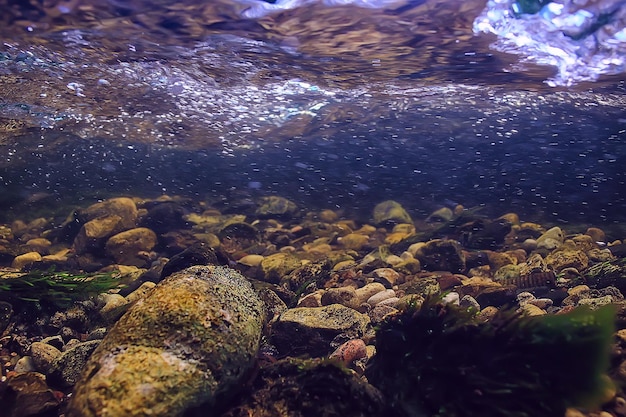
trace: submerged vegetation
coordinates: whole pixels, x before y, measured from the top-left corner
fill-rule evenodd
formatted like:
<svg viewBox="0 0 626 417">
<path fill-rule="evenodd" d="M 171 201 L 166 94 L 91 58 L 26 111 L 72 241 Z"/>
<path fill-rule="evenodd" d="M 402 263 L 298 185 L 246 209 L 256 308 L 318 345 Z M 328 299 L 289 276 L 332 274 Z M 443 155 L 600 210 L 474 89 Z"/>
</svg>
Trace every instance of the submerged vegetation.
<svg viewBox="0 0 626 417">
<path fill-rule="evenodd" d="M 40 306 L 46 305 L 61 308 L 65 308 L 69 306 L 75 301 L 86 299 L 91 296 L 107 291 L 118 286 L 120 282 L 118 275 L 112 272 L 92 274 L 63 272 L 50 269 L 46 271 L 34 270 L 26 273 L 6 272 L 0 272 L 0 301 L 15 303 L 19 301 L 34 303 Z"/>
<path fill-rule="evenodd" d="M 608 366 L 611 337 L 614 329 L 614 307 L 606 306 L 594 311 L 584 306 L 566 314 L 531 317 L 521 315 L 511 310 L 504 310 L 487 322 L 480 321 L 474 313 L 449 304 L 444 305 L 439 299 L 430 298 L 419 307 L 413 306 L 388 320 L 377 332 L 376 345 L 377 352 L 368 371 L 369 381 L 383 391 L 400 415 L 425 417 L 436 416 L 452 417 L 469 415 L 497 417 L 549 417 L 563 415 L 567 407 L 581 406 L 592 407 L 599 405 L 608 383 L 604 373 Z"/>
</svg>

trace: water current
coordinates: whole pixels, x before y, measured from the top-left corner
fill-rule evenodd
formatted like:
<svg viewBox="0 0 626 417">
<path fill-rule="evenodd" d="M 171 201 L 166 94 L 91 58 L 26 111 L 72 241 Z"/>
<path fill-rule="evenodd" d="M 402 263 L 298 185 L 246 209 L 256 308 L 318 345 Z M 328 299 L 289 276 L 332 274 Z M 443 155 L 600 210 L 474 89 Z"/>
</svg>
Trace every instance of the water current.
<svg viewBox="0 0 626 417">
<path fill-rule="evenodd" d="M 123 194 L 143 195 L 178 194 L 203 198 L 235 212 L 256 196 L 279 194 L 310 208 L 338 208 L 366 216 L 377 202 L 393 198 L 417 214 L 426 214 L 443 205 L 485 206 L 485 212 L 496 215 L 513 210 L 526 218 L 558 223 L 617 223 L 626 221 L 626 105 L 624 75 L 626 68 L 626 6 L 623 1 L 585 1 L 331 0 L 237 0 L 190 1 L 0 0 L 0 220 L 9 220 L 37 202 L 92 200 Z"/>
</svg>

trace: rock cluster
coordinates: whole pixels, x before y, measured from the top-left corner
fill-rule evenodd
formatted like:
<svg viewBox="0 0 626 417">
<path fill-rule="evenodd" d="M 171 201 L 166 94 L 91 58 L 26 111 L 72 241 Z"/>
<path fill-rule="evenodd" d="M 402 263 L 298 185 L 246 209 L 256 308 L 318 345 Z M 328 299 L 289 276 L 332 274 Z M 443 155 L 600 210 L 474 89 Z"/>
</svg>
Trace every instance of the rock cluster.
<svg viewBox="0 0 626 417">
<path fill-rule="evenodd" d="M 623 234 L 599 229 L 569 230 L 521 221 L 514 212 L 490 220 L 462 207 L 439 209 L 423 220 L 415 221 L 397 201 L 384 201 L 375 207 L 369 220 L 344 219 L 339 211 L 302 212 L 292 201 L 271 195 L 235 214 L 186 199 L 170 196 L 152 200 L 115 197 L 74 211 L 60 225 L 46 218 L 0 226 L 0 260 L 6 265 L 1 279 L 52 267 L 62 271 L 110 273 L 119 276 L 119 287 L 54 311 L 32 310 L 32 304 L 10 297 L 0 300 L 0 329 L 6 336 L 0 340 L 7 394 L 24 397 L 42 392 L 41 410 L 56 410 L 67 415 L 180 415 L 192 407 L 227 408 L 235 388 L 256 360 L 267 369 L 253 383 L 270 398 L 281 385 L 269 380 L 277 368 L 291 370 L 306 365 L 280 361 L 285 358 L 306 357 L 342 363 L 355 377 L 337 383 L 356 384 L 375 354 L 376 330 L 388 318 L 435 295 L 444 301 L 474 312 L 487 321 L 500 309 L 512 308 L 529 316 L 561 314 L 583 304 L 595 308 L 611 303 L 626 311 L 623 293 L 626 289 Z M 620 384 L 626 382 L 626 354 L 616 347 L 610 376 Z M 371 410 L 384 406 L 371 391 L 360 391 Z M 335 378 L 334 371 L 323 362 L 307 363 L 307 369 L 323 369 Z M 18 378 L 34 378 L 32 394 L 25 393 Z M 606 401 L 609 410 L 624 397 L 619 389 Z M 21 412 L 11 408 L 9 415 L 16 417 Z M 236 415 L 236 405 L 224 415 Z"/>
</svg>

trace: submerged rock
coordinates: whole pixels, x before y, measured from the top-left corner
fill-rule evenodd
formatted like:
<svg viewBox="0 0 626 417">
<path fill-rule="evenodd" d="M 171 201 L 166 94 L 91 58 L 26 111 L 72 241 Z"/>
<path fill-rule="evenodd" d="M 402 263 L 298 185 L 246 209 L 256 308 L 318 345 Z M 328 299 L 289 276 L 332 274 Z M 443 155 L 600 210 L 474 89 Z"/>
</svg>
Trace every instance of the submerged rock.
<svg viewBox="0 0 626 417">
<path fill-rule="evenodd" d="M 106 253 L 119 264 L 127 265 L 142 266 L 146 265 L 146 258 L 141 256 L 141 252 L 149 252 L 157 243 L 157 236 L 152 230 L 145 228 L 135 228 L 117 234 L 109 238 L 105 246 Z"/>
<path fill-rule="evenodd" d="M 558 227 L 553 227 L 542 234 L 537 240 L 537 248 L 551 250 L 559 248 L 564 242 L 565 236 L 564 232 Z"/>
<path fill-rule="evenodd" d="M 287 219 L 292 217 L 297 210 L 297 205 L 293 202 L 285 198 L 277 196 L 269 196 L 261 198 L 260 206 L 256 209 L 256 215 L 262 218 L 282 218 Z"/>
<path fill-rule="evenodd" d="M 21 417 L 50 415 L 60 404 L 62 395 L 52 390 L 47 384 L 44 375 L 36 372 L 27 372 L 10 375 L 6 380 L 3 392 L 0 392 L 0 403 L 2 407 L 0 415 L 9 417 Z"/>
<path fill-rule="evenodd" d="M 377 204 L 374 209 L 373 216 L 374 224 L 379 225 L 392 224 L 405 223 L 412 224 L 413 222 L 410 216 L 398 201 L 388 200 Z"/>
<path fill-rule="evenodd" d="M 448 239 L 436 239 L 428 242 L 419 248 L 415 255 L 425 269 L 433 271 L 449 271 L 455 273 L 460 273 L 464 271 L 466 267 L 465 262 L 465 257 L 462 251 L 461 245 L 456 241 Z"/>
<path fill-rule="evenodd" d="M 262 260 L 260 264 L 263 276 L 263 280 L 272 283 L 279 283 L 281 279 L 302 265 L 301 264 L 300 260 L 292 254 L 285 252 L 279 252 L 266 257 Z"/>
<path fill-rule="evenodd" d="M 302 417 L 308 416 L 327 417 L 341 416 L 346 417 L 364 417 L 388 415 L 385 402 L 378 390 L 343 368 L 333 361 L 316 359 L 306 360 L 290 358 L 279 361 L 260 371 L 253 383 L 251 396 L 242 398 L 242 400 L 222 416 L 227 417 L 272 417 L 279 416 Z"/>
<path fill-rule="evenodd" d="M 100 217 L 107 216 L 118 216 L 122 230 L 134 228 L 137 220 L 138 212 L 135 203 L 132 199 L 125 197 L 118 198 L 113 198 L 92 205 L 83 210 L 80 210 L 76 215 L 79 222 L 83 224 Z"/>
<path fill-rule="evenodd" d="M 124 221 L 119 215 L 108 215 L 96 218 L 85 223 L 80 229 L 74 240 L 73 245 L 74 250 L 77 254 L 81 254 L 92 251 L 102 249 L 107 239 L 112 236 L 124 230 Z"/>
<path fill-rule="evenodd" d="M 282 314 L 272 326 L 271 340 L 282 353 L 294 355 L 298 355 L 306 352 L 312 356 L 321 356 L 331 353 L 331 342 L 337 336 L 341 334 L 345 336 L 347 340 L 353 338 L 362 338 L 371 327 L 369 317 L 351 308 L 338 304 L 333 304 L 327 306 L 314 308 L 300 307 L 288 310 Z"/>
<path fill-rule="evenodd" d="M 24 254 L 16 256 L 11 265 L 11 267 L 20 270 L 27 266 L 29 266 L 37 262 L 41 261 L 42 257 L 38 252 L 29 252 Z"/>
<path fill-rule="evenodd" d="M 224 394 L 236 386 L 249 368 L 258 349 L 265 315 L 263 303 L 243 276 L 231 269 L 217 266 L 195 266 L 174 274 L 159 283 L 147 297 L 137 302 L 113 327 L 90 358 L 77 385 L 67 413 L 67 417 L 116 416 L 181 416 L 187 409 L 206 403 L 210 407 Z"/>
<path fill-rule="evenodd" d="M 100 342 L 100 340 L 90 340 L 85 342 L 79 342 L 60 354 L 51 364 L 50 378 L 57 385 L 65 388 L 73 386 L 79 378 L 82 370 L 89 358 Z"/>
</svg>

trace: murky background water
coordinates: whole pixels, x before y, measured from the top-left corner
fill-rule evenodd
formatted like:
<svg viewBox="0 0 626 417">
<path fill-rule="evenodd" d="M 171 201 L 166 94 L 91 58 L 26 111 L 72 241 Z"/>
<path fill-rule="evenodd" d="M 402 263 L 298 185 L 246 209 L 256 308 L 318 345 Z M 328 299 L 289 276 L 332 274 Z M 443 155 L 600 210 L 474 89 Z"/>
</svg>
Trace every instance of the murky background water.
<svg viewBox="0 0 626 417">
<path fill-rule="evenodd" d="M 611 0 L 575 6 L 563 1 L 538 13 L 514 14 L 515 7 L 530 3 L 441 0 L 360 2 L 306 1 L 81 1 L 20 1 L 2 0 L 0 22 L 0 219 L 5 220 L 65 203 L 87 201 L 122 194 L 150 196 L 180 194 L 204 199 L 234 212 L 257 196 L 279 194 L 311 209 L 338 208 L 366 219 L 375 203 L 393 198 L 419 216 L 444 205 L 485 206 L 485 213 L 497 215 L 513 210 L 527 219 L 561 223 L 613 223 L 626 221 L 624 188 L 626 179 L 626 107 L 624 73 L 626 5 Z"/>
</svg>

